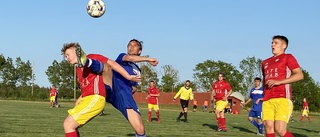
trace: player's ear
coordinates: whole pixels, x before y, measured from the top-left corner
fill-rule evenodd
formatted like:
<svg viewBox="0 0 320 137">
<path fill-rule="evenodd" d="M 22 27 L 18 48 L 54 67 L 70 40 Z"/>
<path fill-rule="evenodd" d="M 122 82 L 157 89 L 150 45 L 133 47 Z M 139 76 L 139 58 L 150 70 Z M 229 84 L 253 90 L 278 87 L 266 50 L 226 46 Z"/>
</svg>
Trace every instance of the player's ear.
<svg viewBox="0 0 320 137">
<path fill-rule="evenodd" d="M 138 53 L 138 55 L 141 55 L 142 50 L 139 50 Z"/>
</svg>

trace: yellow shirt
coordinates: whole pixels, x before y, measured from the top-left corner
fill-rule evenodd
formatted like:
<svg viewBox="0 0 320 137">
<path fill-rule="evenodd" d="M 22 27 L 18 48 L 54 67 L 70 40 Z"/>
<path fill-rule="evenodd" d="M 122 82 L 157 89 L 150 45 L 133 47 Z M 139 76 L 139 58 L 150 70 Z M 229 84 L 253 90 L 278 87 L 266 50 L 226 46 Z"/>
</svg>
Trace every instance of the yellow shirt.
<svg viewBox="0 0 320 137">
<path fill-rule="evenodd" d="M 186 89 L 185 87 L 181 87 L 179 91 L 174 97 L 175 100 L 179 95 L 181 95 L 180 98 L 181 99 L 186 100 L 190 100 L 188 99 L 193 100 L 192 88 Z"/>
</svg>

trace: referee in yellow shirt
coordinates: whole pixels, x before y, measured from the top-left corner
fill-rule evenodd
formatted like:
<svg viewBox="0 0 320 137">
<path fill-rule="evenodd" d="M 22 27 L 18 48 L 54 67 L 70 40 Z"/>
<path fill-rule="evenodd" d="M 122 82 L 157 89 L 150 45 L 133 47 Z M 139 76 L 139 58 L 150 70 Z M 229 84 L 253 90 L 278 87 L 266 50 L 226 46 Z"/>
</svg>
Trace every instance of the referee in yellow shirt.
<svg viewBox="0 0 320 137">
<path fill-rule="evenodd" d="M 179 95 L 180 97 L 180 102 L 182 109 L 182 110 L 176 120 L 178 121 L 176 122 L 180 122 L 180 119 L 183 115 L 185 119 L 184 122 L 188 122 L 187 118 L 187 114 L 188 108 L 189 100 L 193 100 L 192 88 L 190 86 L 190 80 L 187 80 L 185 86 L 180 88 L 179 92 L 175 95 L 173 99 L 174 99 L 174 102 Z"/>
</svg>

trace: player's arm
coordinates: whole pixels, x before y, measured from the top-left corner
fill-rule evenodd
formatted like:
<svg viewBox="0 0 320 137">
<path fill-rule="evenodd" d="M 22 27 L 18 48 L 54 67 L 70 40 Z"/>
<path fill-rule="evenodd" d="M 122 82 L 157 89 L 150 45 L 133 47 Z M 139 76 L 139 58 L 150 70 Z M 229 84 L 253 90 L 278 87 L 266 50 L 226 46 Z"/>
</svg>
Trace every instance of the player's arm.
<svg viewBox="0 0 320 137">
<path fill-rule="evenodd" d="M 250 102 L 253 100 L 250 98 L 244 103 L 242 103 L 244 107 L 245 106 Z"/>
<path fill-rule="evenodd" d="M 215 94 L 216 95 L 215 89 L 211 88 L 211 101 L 215 100 L 214 99 Z"/>
<path fill-rule="evenodd" d="M 193 100 L 194 96 L 193 98 L 192 87 L 191 90 L 189 94 L 190 98 L 190 100 Z"/>
<path fill-rule="evenodd" d="M 82 96 L 81 96 L 76 100 L 75 105 L 76 107 L 80 102 L 80 101 L 82 98 Z"/>
<path fill-rule="evenodd" d="M 296 68 L 292 70 L 292 75 L 289 77 L 285 79 L 277 81 L 278 80 L 268 80 L 267 83 L 269 88 L 270 88 L 276 85 L 287 84 L 289 84 L 303 79 L 304 78 L 301 68 L 299 67 L 300 68 Z"/>
<path fill-rule="evenodd" d="M 105 65 L 107 65 L 111 67 L 112 69 L 116 71 L 120 74 L 127 79 L 131 81 L 137 82 L 141 80 L 141 78 L 136 76 L 130 75 L 129 74 L 125 69 L 116 62 L 110 59 L 109 58 Z M 103 67 L 106 68 L 108 67 Z"/>
<path fill-rule="evenodd" d="M 178 92 L 178 94 L 177 92 L 173 99 L 176 100 L 177 97 L 181 94 L 182 90 L 182 88 L 181 87 L 179 91 Z"/>
<path fill-rule="evenodd" d="M 227 99 L 232 93 L 233 92 L 231 88 L 229 91 L 228 89 L 227 95 L 224 97 L 223 98 L 224 101 L 228 100 Z"/>
<path fill-rule="evenodd" d="M 122 61 L 131 62 L 149 62 L 152 66 L 156 66 L 158 64 L 158 60 L 154 58 L 151 58 L 142 56 L 134 55 L 129 55 L 127 54 L 123 56 Z"/>
</svg>

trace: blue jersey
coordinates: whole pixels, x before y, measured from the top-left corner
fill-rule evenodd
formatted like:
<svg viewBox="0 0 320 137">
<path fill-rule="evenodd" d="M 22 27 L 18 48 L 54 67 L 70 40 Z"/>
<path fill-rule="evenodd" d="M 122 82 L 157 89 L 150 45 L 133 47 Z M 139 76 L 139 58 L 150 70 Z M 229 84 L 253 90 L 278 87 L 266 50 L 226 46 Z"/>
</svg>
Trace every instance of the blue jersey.
<svg viewBox="0 0 320 137">
<path fill-rule="evenodd" d="M 258 101 L 260 102 L 258 104 L 254 103 L 260 98 L 263 98 L 263 88 L 261 87 L 257 89 L 256 88 L 252 88 L 250 91 L 250 98 L 252 99 L 253 103 L 253 105 L 252 110 L 255 111 L 262 111 L 262 101 Z"/>
<path fill-rule="evenodd" d="M 110 86 L 106 85 L 105 84 L 106 90 L 106 92 L 107 96 L 106 101 L 110 103 L 124 115 L 126 119 L 128 119 L 127 110 L 128 109 L 132 109 L 138 113 L 139 114 L 140 114 L 139 110 L 134 99 L 132 95 L 132 86 L 137 86 L 137 82 L 133 82 L 123 77 L 122 75 L 115 71 L 113 71 L 112 84 L 112 90 Z M 127 55 L 125 53 L 121 53 L 115 61 L 121 66 L 131 75 L 140 75 L 140 70 L 139 68 L 135 63 L 131 62 L 123 62 L 122 59 L 124 55 Z"/>
</svg>

